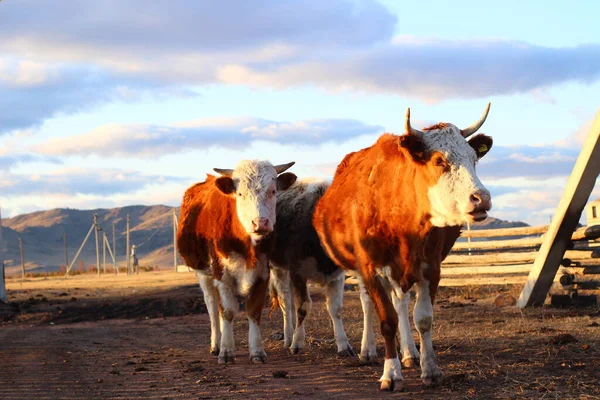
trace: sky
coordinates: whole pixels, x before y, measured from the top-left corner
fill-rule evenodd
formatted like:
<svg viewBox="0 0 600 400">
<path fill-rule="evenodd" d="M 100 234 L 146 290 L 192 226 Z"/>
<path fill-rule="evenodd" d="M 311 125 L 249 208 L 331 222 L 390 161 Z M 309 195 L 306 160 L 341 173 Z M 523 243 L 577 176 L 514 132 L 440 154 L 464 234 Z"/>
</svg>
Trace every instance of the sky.
<svg viewBox="0 0 600 400">
<path fill-rule="evenodd" d="M 495 138 L 493 149 L 477 164 L 478 175 L 493 196 L 492 216 L 536 225 L 549 223 L 600 104 L 600 27 L 596 22 L 600 3 L 588 1 L 503 2 L 445 1 L 412 2 L 353 0 L 170 1 L 106 0 L 100 2 L 0 0 L 0 202 L 3 217 L 59 207 L 87 209 L 138 204 L 179 205 L 186 187 L 205 178 L 214 168 L 233 168 L 241 159 L 268 159 L 275 164 L 296 161 L 291 171 L 302 177 L 330 178 L 345 154 L 372 145 L 383 132 L 402 134 L 406 108 L 411 107 L 412 126 L 421 128 L 443 120 L 464 128 L 478 119 L 489 101 L 493 106 L 481 131 Z M 595 186 L 592 198 L 600 197 L 600 185 Z"/>
</svg>

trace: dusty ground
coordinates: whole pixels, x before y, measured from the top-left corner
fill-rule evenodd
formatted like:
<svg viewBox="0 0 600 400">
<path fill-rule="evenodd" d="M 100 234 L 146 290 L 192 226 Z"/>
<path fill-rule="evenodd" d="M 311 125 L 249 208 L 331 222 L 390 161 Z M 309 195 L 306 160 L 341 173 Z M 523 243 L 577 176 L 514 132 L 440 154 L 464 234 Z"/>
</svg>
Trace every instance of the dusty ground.
<svg viewBox="0 0 600 400">
<path fill-rule="evenodd" d="M 279 311 L 270 318 L 264 313 L 263 334 L 269 359 L 266 365 L 250 365 L 247 356 L 247 323 L 241 314 L 236 323 L 237 364 L 220 367 L 209 353 L 209 321 L 192 273 L 144 273 L 138 277 L 81 276 L 76 278 L 8 282 L 10 305 L 0 305 L 0 359 L 4 362 L 0 378 L 0 399 L 98 399 L 301 398 L 384 398 L 392 396 L 415 399 L 496 399 L 521 398 L 600 399 L 600 311 L 597 307 L 577 310 L 543 308 L 521 312 L 513 307 L 498 308 L 492 304 L 500 290 L 518 295 L 518 288 L 443 290 L 437 302 L 434 342 L 440 364 L 446 375 L 446 382 L 434 388 L 424 388 L 415 369 L 403 371 L 406 389 L 399 394 L 379 393 L 377 387 L 382 365 L 361 366 L 355 361 L 336 357 L 330 325 L 321 294 L 317 290 L 313 297 L 315 304 L 308 325 L 309 346 L 303 355 L 289 356 L 280 342 L 269 337 L 282 329 Z M 359 347 L 362 321 L 362 313 L 356 292 L 346 292 L 344 319 L 348 334 L 355 347 Z M 287 378 L 274 378 L 275 371 L 287 371 Z"/>
</svg>

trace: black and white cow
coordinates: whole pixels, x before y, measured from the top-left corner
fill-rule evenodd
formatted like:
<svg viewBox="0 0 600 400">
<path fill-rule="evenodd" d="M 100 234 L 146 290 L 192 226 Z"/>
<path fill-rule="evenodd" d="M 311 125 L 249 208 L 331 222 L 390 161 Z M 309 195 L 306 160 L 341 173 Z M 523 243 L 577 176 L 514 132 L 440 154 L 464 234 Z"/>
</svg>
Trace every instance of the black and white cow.
<svg viewBox="0 0 600 400">
<path fill-rule="evenodd" d="M 347 338 L 341 318 L 345 275 L 324 252 L 312 223 L 312 217 L 315 205 L 328 188 L 329 182 L 304 179 L 297 181 L 287 190 L 278 194 L 276 210 L 277 217 L 275 250 L 271 254 L 271 292 L 274 308 L 279 306 L 282 311 L 284 326 L 284 345 L 293 355 L 305 348 L 305 319 L 313 306 L 307 286 L 307 280 L 326 287 L 326 303 L 333 325 L 338 353 L 341 357 L 354 355 L 354 351 Z M 399 316 L 399 329 L 401 344 L 402 363 L 405 367 L 414 366 L 419 359 L 419 354 L 412 335 L 408 313 L 409 293 L 403 293 L 401 299 L 392 294 L 392 299 Z M 374 312 L 371 301 L 358 276 L 364 326 L 361 345 L 360 362 L 371 362 L 377 360 L 375 339 L 373 330 Z M 387 284 L 386 279 L 382 278 L 382 283 Z"/>
</svg>

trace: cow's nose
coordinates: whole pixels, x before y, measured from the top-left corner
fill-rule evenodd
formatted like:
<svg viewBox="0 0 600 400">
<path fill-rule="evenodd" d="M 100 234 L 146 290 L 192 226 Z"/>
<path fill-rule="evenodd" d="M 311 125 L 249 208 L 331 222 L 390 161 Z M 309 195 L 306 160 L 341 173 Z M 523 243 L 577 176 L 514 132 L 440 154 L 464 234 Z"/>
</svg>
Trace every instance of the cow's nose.
<svg viewBox="0 0 600 400">
<path fill-rule="evenodd" d="M 260 218 L 255 218 L 252 222 L 253 227 L 256 232 L 263 232 L 268 230 L 268 224 L 269 220 L 268 218 L 258 217 Z"/>
<path fill-rule="evenodd" d="M 476 210 L 486 210 L 486 211 L 491 209 L 491 197 L 488 191 L 480 190 L 470 195 L 470 200 Z"/>
</svg>

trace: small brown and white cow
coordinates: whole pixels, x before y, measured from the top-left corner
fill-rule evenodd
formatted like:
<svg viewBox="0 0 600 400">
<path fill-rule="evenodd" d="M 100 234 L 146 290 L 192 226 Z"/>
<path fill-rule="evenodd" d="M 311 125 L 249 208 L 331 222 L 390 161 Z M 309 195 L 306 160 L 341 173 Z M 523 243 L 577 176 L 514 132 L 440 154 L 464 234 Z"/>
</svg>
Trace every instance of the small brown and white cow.
<svg viewBox="0 0 600 400">
<path fill-rule="evenodd" d="M 187 190 L 183 199 L 177 235 L 177 245 L 180 253 L 188 266 L 196 270 L 211 322 L 211 352 L 218 356 L 218 363 L 223 364 L 234 362 L 235 358 L 233 327 L 233 320 L 239 309 L 236 292 L 246 296 L 245 308 L 249 324 L 249 338 L 248 343 L 251 363 L 265 362 L 266 358 L 260 331 L 260 320 L 265 301 L 269 276 L 268 256 L 274 245 L 274 226 L 276 222 L 276 204 L 278 191 L 285 190 L 297 179 L 293 173 L 282 173 L 295 163 L 274 166 L 268 161 L 240 161 L 235 170 L 215 169 L 221 176 L 217 178 L 211 175 L 203 182 L 194 185 Z"/>
<path fill-rule="evenodd" d="M 475 168 L 477 161 L 489 151 L 492 145 L 492 138 L 481 134 L 465 141 L 483 125 L 489 110 L 489 103 L 484 114 L 474 125 L 462 130 L 449 123 L 441 123 L 420 131 L 411 127 L 409 109 L 406 116 L 404 135 L 383 134 L 372 146 L 347 155 L 338 166 L 331 185 L 317 204 L 313 216 L 313 224 L 328 255 L 344 270 L 357 271 L 375 307 L 385 341 L 385 361 L 383 374 L 380 379 L 382 390 L 401 390 L 403 378 L 395 342 L 398 323 L 398 314 L 389 296 L 390 289 L 400 298 L 414 285 L 416 293 L 414 320 L 421 342 L 420 362 L 422 371 L 421 377 L 426 385 L 439 381 L 443 375 L 437 364 L 432 343 L 433 304 L 440 277 L 440 266 L 458 237 L 463 223 L 484 220 L 491 207 L 491 195 L 476 175 Z M 385 277 L 391 286 L 387 291 L 379 276 Z"/>
</svg>

